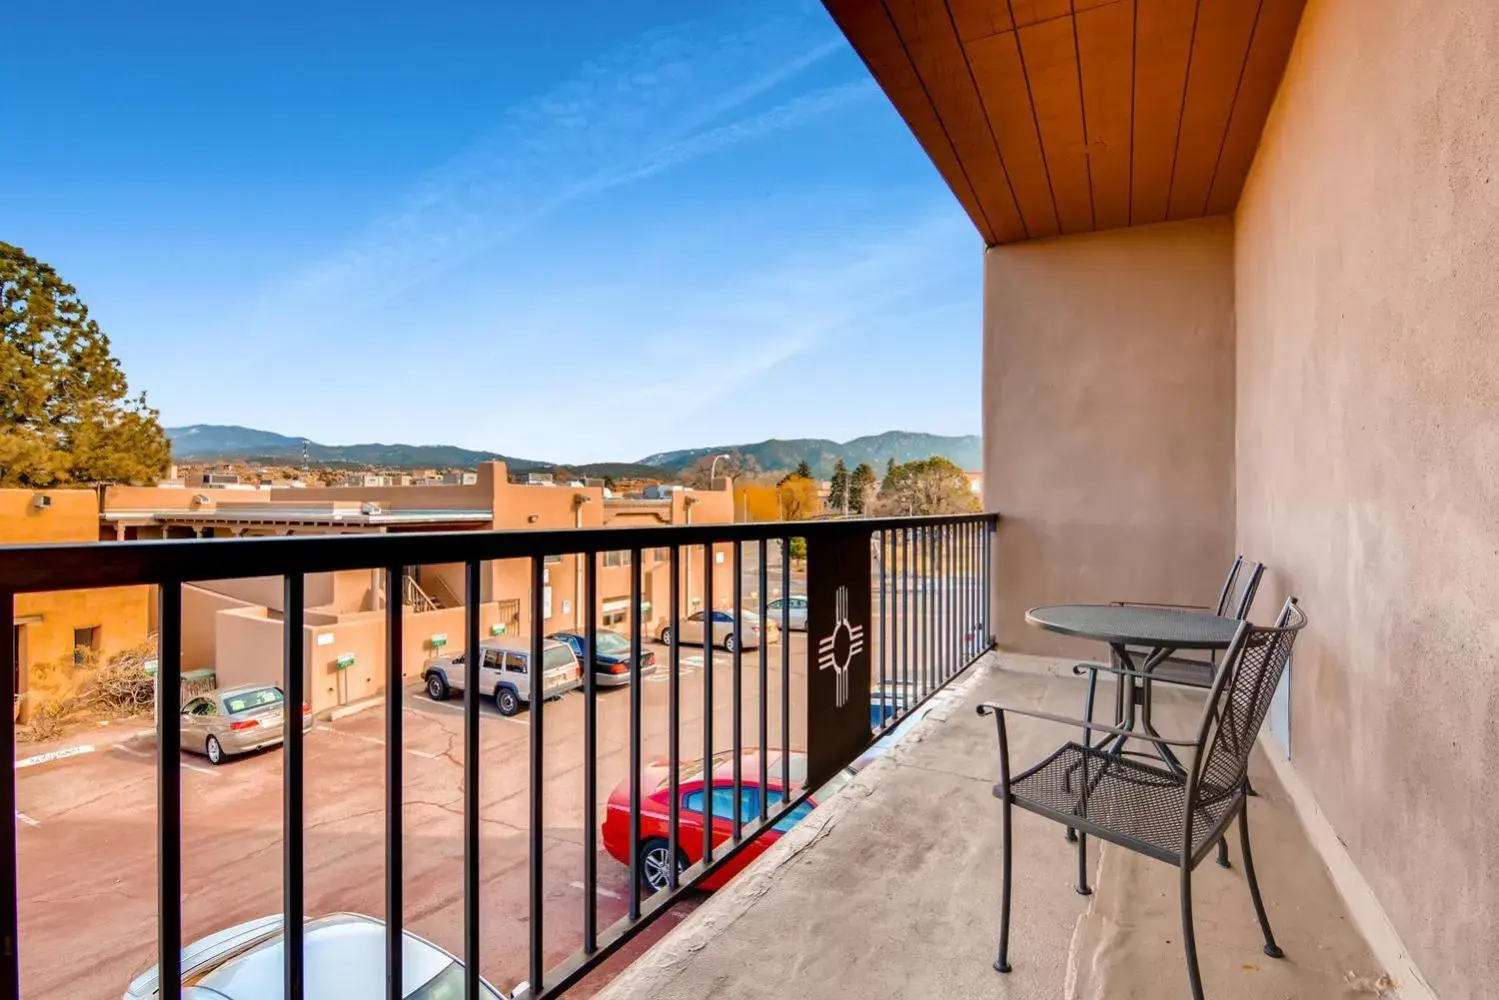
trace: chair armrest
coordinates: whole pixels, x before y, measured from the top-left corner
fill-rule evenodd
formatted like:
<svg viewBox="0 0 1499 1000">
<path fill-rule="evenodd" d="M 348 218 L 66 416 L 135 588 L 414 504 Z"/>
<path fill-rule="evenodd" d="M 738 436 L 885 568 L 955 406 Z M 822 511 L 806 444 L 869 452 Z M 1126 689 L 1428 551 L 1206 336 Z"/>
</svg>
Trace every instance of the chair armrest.
<svg viewBox="0 0 1499 1000">
<path fill-rule="evenodd" d="M 1160 745 L 1184 747 L 1197 747 L 1197 742 L 1193 740 L 1170 739 L 1132 730 L 1127 730 L 1031 709 L 1026 709 L 994 703 L 982 703 L 975 708 L 978 715 L 984 715 L 1009 713 L 1073 726 L 1089 731 L 1129 737 Z"/>
<path fill-rule="evenodd" d="M 1115 601 L 1110 605 L 1120 607 L 1152 608 L 1200 611 L 1209 611 L 1214 610 L 1207 606 L 1170 603 L 1166 602 L 1147 602 Z"/>
<path fill-rule="evenodd" d="M 1159 676 L 1153 672 L 1133 670 L 1116 666 L 1091 663 L 1079 663 L 1072 666 L 1071 670 L 1077 677 L 1088 671 L 1104 672 L 1116 675 L 1134 677 L 1149 680 L 1160 680 Z"/>
</svg>

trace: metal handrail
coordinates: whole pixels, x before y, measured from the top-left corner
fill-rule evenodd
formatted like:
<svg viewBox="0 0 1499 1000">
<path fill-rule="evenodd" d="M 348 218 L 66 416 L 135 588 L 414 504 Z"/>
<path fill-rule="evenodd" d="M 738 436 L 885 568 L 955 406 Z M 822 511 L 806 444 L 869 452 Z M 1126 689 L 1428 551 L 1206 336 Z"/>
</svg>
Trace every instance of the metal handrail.
<svg viewBox="0 0 1499 1000">
<path fill-rule="evenodd" d="M 869 593 L 868 662 L 871 690 L 878 682 L 880 717 L 857 744 L 835 749 L 844 766 L 992 647 L 990 620 L 993 514 L 623 528 L 456 532 L 251 539 L 145 541 L 0 547 L 0 617 L 12 615 L 18 593 L 154 584 L 160 588 L 158 717 L 173 720 L 181 674 L 182 586 L 195 580 L 279 576 L 285 581 L 283 683 L 290 704 L 302 702 L 304 686 L 303 612 L 306 574 L 359 569 L 380 570 L 386 595 L 422 593 L 408 575 L 412 566 L 455 562 L 464 565 L 465 650 L 479 648 L 482 563 L 502 558 L 529 561 L 532 663 L 542 662 L 543 582 L 547 557 L 571 553 L 587 559 L 586 649 L 593 650 L 598 628 L 597 562 L 603 552 L 625 550 L 631 553 L 630 794 L 631 879 L 640 877 L 642 726 L 641 688 L 642 550 L 668 547 L 672 569 L 680 569 L 686 549 L 711 568 L 715 549 L 731 557 L 736 625 L 742 624 L 742 574 L 758 565 L 758 593 L 762 609 L 771 578 L 766 551 L 778 546 L 782 594 L 791 591 L 789 540 L 808 539 L 811 574 L 833 574 Z M 791 653 L 783 638 L 780 656 L 780 775 L 784 799 L 772 808 L 762 793 L 757 817 L 735 817 L 735 834 L 720 842 L 708 832 L 699 846 L 679 836 L 681 770 L 679 641 L 672 644 L 669 683 L 671 804 L 669 848 L 701 856 L 679 873 L 671 862 L 669 887 L 629 904 L 629 912 L 608 928 L 598 928 L 596 900 L 590 897 L 583 915 L 582 949 L 548 968 L 543 951 L 545 734 L 547 710 L 538 698 L 530 718 L 528 997 L 557 997 L 641 931 L 685 892 L 699 885 L 800 806 L 814 790 L 791 782 Z M 402 718 L 403 601 L 385 601 L 386 962 L 389 1000 L 401 996 L 403 839 Z M 157 769 L 158 961 L 160 998 L 180 1000 L 182 808 L 177 727 L 159 726 Z M 467 998 L 479 1000 L 481 947 L 479 850 L 480 722 L 478 684 L 466 684 L 463 696 L 463 954 Z M 285 737 L 283 864 L 286 998 L 302 1000 L 304 750 L 301 726 L 289 725 Z M 19 992 L 18 908 L 15 825 L 0 822 L 0 998 Z M 742 719 L 742 643 L 726 652 L 735 709 L 730 729 L 737 762 L 747 732 L 758 735 L 760 788 L 767 787 L 771 663 L 765 645 L 759 647 L 757 719 Z M 588 805 L 584 836 L 585 888 L 596 894 L 598 725 L 593 669 L 584 668 L 584 776 Z M 667 622 L 679 623 L 688 610 L 679 572 L 672 572 Z M 14 649 L 0 642 L 0 696 L 14 685 Z M 842 556 L 818 566 L 819 545 L 873 561 L 870 573 Z M 15 812 L 14 776 L 0 784 L 0 816 Z M 712 705 L 712 646 L 705 650 L 705 720 Z M 14 728 L 0 726 L 0 752 L 14 756 Z M 801 678 L 810 706 L 817 668 Z M 790 601 L 780 608 L 782 636 L 790 631 Z M 712 757 L 712 731 L 705 725 L 703 756 Z M 757 560 L 745 557 L 744 542 L 759 543 Z M 734 767 L 735 793 L 749 777 Z M 830 613 L 809 593 L 814 612 Z M 711 596 L 712 571 L 702 581 Z"/>
</svg>

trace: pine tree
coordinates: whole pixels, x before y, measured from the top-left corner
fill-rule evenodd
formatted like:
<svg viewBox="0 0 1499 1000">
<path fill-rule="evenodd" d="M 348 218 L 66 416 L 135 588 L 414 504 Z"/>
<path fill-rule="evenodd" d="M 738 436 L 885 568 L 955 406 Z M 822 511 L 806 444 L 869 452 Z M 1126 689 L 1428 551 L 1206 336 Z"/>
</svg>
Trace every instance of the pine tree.
<svg viewBox="0 0 1499 1000">
<path fill-rule="evenodd" d="M 849 500 L 849 513 L 859 515 L 865 514 L 869 500 L 877 484 L 876 476 L 872 467 L 867 463 L 862 463 L 854 469 L 851 478 Z"/>
<path fill-rule="evenodd" d="M 53 268 L 25 254 L 20 248 L 0 241 L 0 415 L 0 487 L 45 488 L 74 484 L 151 483 L 165 473 L 170 461 L 170 444 L 144 394 L 129 397 L 126 378 L 111 350 L 109 339 L 92 319 L 74 287 L 64 282 Z"/>
<path fill-rule="evenodd" d="M 849 503 L 850 477 L 844 461 L 840 459 L 836 463 L 830 481 L 830 488 L 827 503 L 828 508 L 833 511 L 842 513 L 846 512 Z"/>
<path fill-rule="evenodd" d="M 794 475 L 798 477 L 811 480 L 813 476 L 811 468 L 807 460 L 803 459 L 798 465 L 795 471 Z"/>
</svg>

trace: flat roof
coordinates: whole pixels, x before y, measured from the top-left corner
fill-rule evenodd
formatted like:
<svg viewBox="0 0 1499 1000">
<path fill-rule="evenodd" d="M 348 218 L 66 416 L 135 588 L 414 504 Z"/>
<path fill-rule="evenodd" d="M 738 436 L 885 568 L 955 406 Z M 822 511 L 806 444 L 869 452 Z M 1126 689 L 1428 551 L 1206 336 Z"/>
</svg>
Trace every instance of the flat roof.
<svg viewBox="0 0 1499 1000">
<path fill-rule="evenodd" d="M 384 510 L 374 513 L 365 513 L 356 509 L 342 510 L 323 508 L 278 507 L 254 508 L 222 511 L 208 510 L 152 510 L 110 511 L 101 515 L 104 520 L 111 521 L 144 519 L 161 523 L 177 522 L 184 523 L 238 525 L 272 524 L 279 525 L 313 524 L 336 526 L 376 526 L 426 524 L 487 524 L 493 521 L 493 512 L 487 509 L 420 509 Z"/>
</svg>

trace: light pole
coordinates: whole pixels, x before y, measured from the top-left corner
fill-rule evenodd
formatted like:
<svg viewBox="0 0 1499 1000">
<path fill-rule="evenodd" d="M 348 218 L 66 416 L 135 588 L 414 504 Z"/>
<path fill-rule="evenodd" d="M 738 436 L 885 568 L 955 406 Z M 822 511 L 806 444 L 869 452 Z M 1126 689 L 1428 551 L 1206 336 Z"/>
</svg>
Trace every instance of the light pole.
<svg viewBox="0 0 1499 1000">
<path fill-rule="evenodd" d="M 731 460 L 731 455 L 727 454 L 722 454 L 714 457 L 712 464 L 710 466 L 710 489 L 716 478 L 716 469 L 719 461 L 727 461 Z"/>
</svg>

